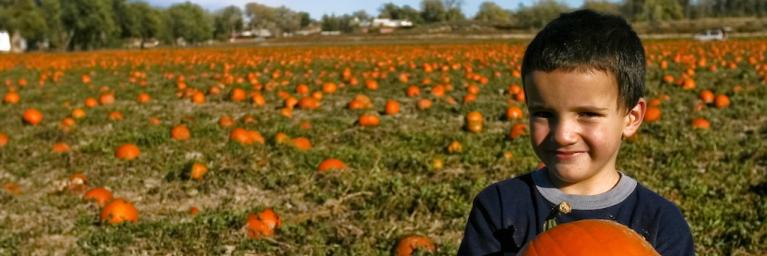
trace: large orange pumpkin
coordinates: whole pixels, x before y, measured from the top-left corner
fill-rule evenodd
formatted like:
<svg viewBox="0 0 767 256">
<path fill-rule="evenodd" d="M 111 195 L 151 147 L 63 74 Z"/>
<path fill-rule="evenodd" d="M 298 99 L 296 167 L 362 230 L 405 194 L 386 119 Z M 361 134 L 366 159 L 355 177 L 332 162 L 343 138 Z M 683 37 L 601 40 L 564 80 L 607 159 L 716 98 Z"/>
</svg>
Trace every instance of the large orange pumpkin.
<svg viewBox="0 0 767 256">
<path fill-rule="evenodd" d="M 138 219 L 138 211 L 135 206 L 131 203 L 125 200 L 120 198 L 116 198 L 107 204 L 103 209 L 100 215 L 100 219 L 102 222 L 106 222 L 110 224 L 119 224 L 127 221 L 132 222 L 136 222 Z"/>
<path fill-rule="evenodd" d="M 659 255 L 645 239 L 631 229 L 614 221 L 590 219 L 592 220 L 582 220 L 559 225 L 539 235 L 532 241 L 524 247 L 522 255 L 529 256 L 544 255 L 551 256 L 566 255 L 570 256 L 587 255 L 595 256 L 606 255 L 619 255 L 632 256 Z"/>
</svg>

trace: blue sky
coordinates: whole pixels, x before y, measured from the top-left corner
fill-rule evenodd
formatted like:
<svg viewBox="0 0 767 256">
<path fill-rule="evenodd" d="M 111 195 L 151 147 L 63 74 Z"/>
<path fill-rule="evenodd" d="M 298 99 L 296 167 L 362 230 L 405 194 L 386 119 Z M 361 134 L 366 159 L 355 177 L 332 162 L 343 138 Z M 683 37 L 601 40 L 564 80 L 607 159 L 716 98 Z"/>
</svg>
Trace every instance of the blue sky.
<svg viewBox="0 0 767 256">
<path fill-rule="evenodd" d="M 391 2 L 400 6 L 407 5 L 419 9 L 421 0 L 388 0 L 379 1 L 357 0 L 254 0 L 145 0 L 154 6 L 165 7 L 178 3 L 189 1 L 197 4 L 211 11 L 216 10 L 231 5 L 235 5 L 243 8 L 246 3 L 255 2 L 275 7 L 283 5 L 295 11 L 307 11 L 313 18 L 318 19 L 324 14 L 350 14 L 355 11 L 363 9 L 370 15 L 377 15 L 379 6 L 380 7 L 385 3 Z M 465 15 L 472 17 L 477 11 L 480 4 L 487 0 L 464 0 L 462 8 Z M 499 5 L 507 9 L 516 9 L 520 3 L 529 6 L 537 0 L 507 0 L 505 1 L 494 1 Z M 571 7 L 578 7 L 583 4 L 583 0 L 560 0 Z"/>
</svg>

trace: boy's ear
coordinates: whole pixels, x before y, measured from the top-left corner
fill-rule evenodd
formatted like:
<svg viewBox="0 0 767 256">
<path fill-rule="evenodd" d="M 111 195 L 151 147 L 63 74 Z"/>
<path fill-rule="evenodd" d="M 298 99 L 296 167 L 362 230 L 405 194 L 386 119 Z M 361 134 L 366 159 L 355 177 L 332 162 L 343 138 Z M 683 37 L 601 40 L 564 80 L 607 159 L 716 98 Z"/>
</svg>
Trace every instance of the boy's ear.
<svg viewBox="0 0 767 256">
<path fill-rule="evenodd" d="M 640 98 L 637 103 L 633 108 L 629 109 L 624 119 L 624 123 L 623 136 L 625 137 L 629 137 L 635 134 L 638 130 L 643 120 L 646 110 L 646 102 L 644 98 Z"/>
</svg>

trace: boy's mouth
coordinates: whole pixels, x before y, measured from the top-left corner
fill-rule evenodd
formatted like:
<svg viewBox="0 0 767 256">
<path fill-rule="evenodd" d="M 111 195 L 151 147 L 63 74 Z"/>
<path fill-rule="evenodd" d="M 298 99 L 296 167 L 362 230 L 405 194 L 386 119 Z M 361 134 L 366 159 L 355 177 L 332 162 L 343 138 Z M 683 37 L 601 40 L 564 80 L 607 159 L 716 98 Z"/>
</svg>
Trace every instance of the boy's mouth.
<svg viewBox="0 0 767 256">
<path fill-rule="evenodd" d="M 563 161 L 572 160 L 586 153 L 586 151 L 565 150 L 557 150 L 555 151 L 556 155 L 556 159 L 560 161 Z"/>
</svg>

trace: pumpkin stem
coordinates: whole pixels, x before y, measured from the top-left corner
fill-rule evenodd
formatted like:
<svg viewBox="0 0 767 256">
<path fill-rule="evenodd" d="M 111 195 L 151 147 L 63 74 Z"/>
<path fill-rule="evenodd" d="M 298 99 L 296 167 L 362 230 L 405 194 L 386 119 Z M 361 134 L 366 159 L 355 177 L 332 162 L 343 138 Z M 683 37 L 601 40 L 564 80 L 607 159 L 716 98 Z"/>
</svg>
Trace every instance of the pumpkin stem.
<svg viewBox="0 0 767 256">
<path fill-rule="evenodd" d="M 546 219 L 544 223 L 543 229 L 543 233 L 550 229 L 554 228 L 558 223 L 556 219 L 560 214 L 568 214 L 570 213 L 572 209 L 571 205 L 567 202 L 566 201 L 562 201 L 561 203 L 556 206 L 552 208 L 552 212 L 551 213 Z"/>
</svg>

